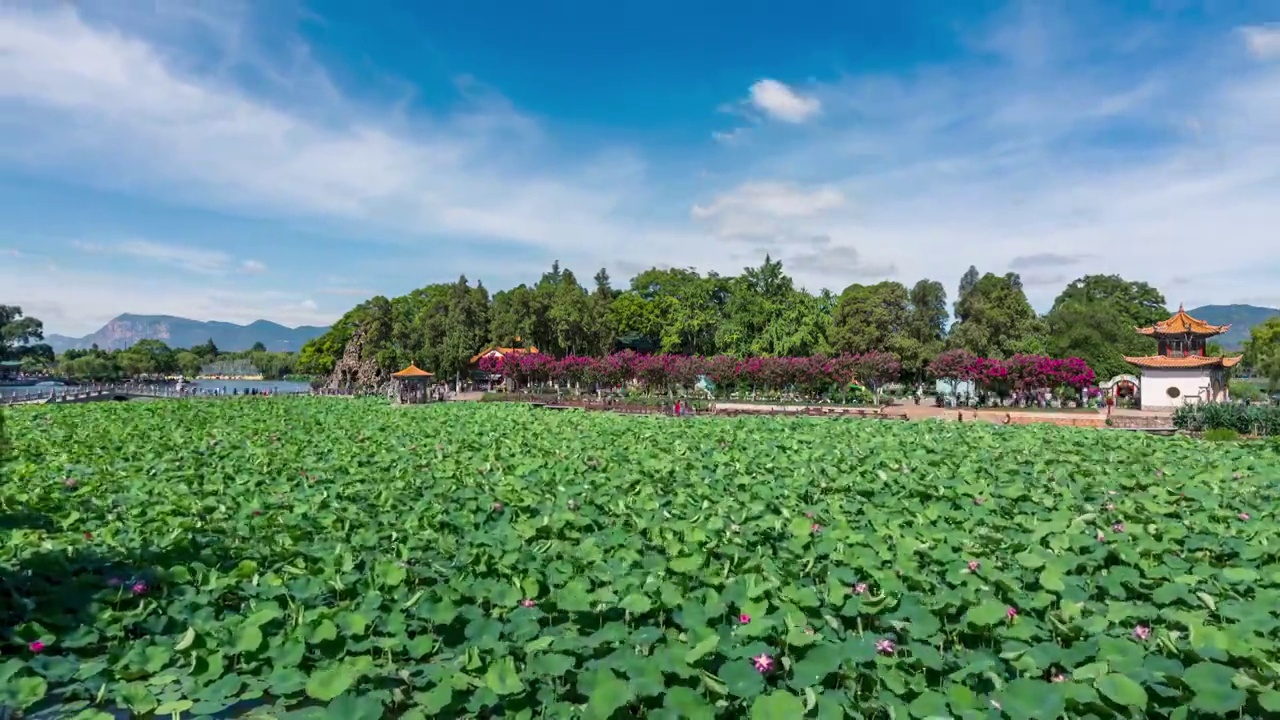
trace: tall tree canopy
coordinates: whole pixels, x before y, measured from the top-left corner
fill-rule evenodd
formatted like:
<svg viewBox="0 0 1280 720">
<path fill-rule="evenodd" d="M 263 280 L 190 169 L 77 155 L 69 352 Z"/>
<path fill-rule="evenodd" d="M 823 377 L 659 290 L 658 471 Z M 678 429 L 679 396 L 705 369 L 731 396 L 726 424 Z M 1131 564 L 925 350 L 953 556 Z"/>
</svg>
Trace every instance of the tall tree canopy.
<svg viewBox="0 0 1280 720">
<path fill-rule="evenodd" d="M 33 317 L 25 316 L 21 307 L 14 305 L 0 305 L 0 361 L 21 356 L 21 349 L 43 339 L 43 325 L 41 321 Z"/>
<path fill-rule="evenodd" d="M 1020 278 L 1015 272 L 1000 276 L 987 272 L 973 283 L 972 276 L 977 272 L 972 266 L 962 279 L 959 299 L 956 304 L 956 322 L 951 329 L 950 343 L 953 348 L 965 349 L 984 357 L 1005 358 L 1021 352 L 1032 353 L 1042 351 L 1044 329 L 1041 320 L 1026 298 Z"/>
<path fill-rule="evenodd" d="M 1244 363 L 1256 373 L 1268 379 L 1269 390 L 1274 391 L 1280 387 L 1280 316 L 1271 318 L 1252 328 L 1250 338 L 1245 345 Z"/>
<path fill-rule="evenodd" d="M 1135 371 L 1122 357 L 1154 354 L 1157 348 L 1154 339 L 1136 333 L 1135 328 L 1149 326 L 1169 317 L 1164 296 L 1146 282 L 1126 280 L 1117 275 L 1088 275 L 1071 282 L 1057 298 L 1045 319 L 1047 328 L 1046 349 L 1049 354 L 1060 356 L 1077 356 L 1086 360 L 1101 379 Z"/>
</svg>

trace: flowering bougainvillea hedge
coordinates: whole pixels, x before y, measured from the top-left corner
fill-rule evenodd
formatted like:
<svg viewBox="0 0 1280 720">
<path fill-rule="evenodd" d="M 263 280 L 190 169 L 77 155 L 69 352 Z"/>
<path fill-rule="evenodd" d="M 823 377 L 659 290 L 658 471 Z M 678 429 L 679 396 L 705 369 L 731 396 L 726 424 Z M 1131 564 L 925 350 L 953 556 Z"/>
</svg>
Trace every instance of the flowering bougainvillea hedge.
<svg viewBox="0 0 1280 720">
<path fill-rule="evenodd" d="M 948 718 L 1113 718 L 1276 717 L 1280 710 L 1280 539 L 1275 518 L 1280 457 L 1272 448 L 1040 426 L 864 423 L 818 419 L 628 417 L 469 403 L 395 408 L 373 401 L 255 398 L 20 409 L 9 416 L 16 460 L 7 467 L 0 554 L 0 702 L 34 711 L 59 703 L 69 717 L 96 718 L 109 706 L 153 717 L 246 716 L 289 718 Z"/>
<path fill-rule="evenodd" d="M 663 354 L 644 355 L 629 350 L 600 358 L 579 356 L 556 358 L 542 353 L 483 357 L 477 362 L 480 371 L 503 376 L 518 387 L 549 383 L 612 387 L 634 382 L 652 393 L 693 389 L 701 376 L 711 380 L 720 396 L 743 391 L 788 391 L 812 397 L 838 395 L 852 380 L 874 389 L 900 379 L 902 368 L 898 356 L 888 352 L 802 357 L 711 357 Z M 979 357 L 968 351 L 958 350 L 941 353 L 928 367 L 930 377 L 951 381 L 971 381 L 983 390 L 1002 394 L 1056 388 L 1087 389 L 1095 380 L 1094 373 L 1083 359 L 1020 354 L 1006 360 Z"/>
</svg>

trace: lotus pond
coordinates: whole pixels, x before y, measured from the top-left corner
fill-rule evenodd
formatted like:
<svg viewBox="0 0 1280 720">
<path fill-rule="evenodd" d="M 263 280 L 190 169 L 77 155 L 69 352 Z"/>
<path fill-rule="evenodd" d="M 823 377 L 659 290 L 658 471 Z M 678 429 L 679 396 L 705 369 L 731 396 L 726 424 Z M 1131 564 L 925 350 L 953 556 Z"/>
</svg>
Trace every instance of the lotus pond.
<svg viewBox="0 0 1280 720">
<path fill-rule="evenodd" d="M 808 419 L 629 417 L 484 404 L 392 408 L 375 401 L 249 398 L 22 408 L 8 417 L 15 455 L 0 486 L 0 703 L 37 710 L 58 704 L 64 717 L 103 718 L 103 708 L 126 708 L 140 717 L 459 718 L 1007 718 L 1276 717 L 1280 710 L 1280 538 L 1275 517 L 1280 456 L 1273 447 L 1037 426 Z"/>
</svg>

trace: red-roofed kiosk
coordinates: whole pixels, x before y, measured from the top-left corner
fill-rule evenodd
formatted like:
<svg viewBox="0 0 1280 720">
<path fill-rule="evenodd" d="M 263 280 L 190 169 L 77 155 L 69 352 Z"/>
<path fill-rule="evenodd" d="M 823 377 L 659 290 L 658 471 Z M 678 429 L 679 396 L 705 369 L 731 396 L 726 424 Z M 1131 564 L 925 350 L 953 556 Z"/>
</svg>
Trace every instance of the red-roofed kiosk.
<svg viewBox="0 0 1280 720">
<path fill-rule="evenodd" d="M 1150 327 L 1137 328 L 1137 333 L 1155 338 L 1158 343 L 1158 354 L 1153 356 L 1123 358 L 1140 369 L 1140 401 L 1142 409 L 1171 409 L 1186 404 L 1204 401 L 1224 401 L 1229 398 L 1227 383 L 1230 369 L 1238 363 L 1242 356 L 1218 357 L 1206 355 L 1208 339 L 1227 331 L 1231 325 L 1212 325 L 1192 317 L 1181 306 L 1173 316 Z"/>
</svg>

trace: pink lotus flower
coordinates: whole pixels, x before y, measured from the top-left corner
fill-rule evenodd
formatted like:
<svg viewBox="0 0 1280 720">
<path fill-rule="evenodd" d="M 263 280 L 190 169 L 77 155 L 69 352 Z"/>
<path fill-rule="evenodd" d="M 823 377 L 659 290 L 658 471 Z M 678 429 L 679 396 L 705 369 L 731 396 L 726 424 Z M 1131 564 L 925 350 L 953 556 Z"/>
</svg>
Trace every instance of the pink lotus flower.
<svg viewBox="0 0 1280 720">
<path fill-rule="evenodd" d="M 1114 503 L 1110 502 L 1109 502 L 1104 505 L 1104 509 L 1108 511 L 1114 511 L 1115 507 Z"/>
<path fill-rule="evenodd" d="M 73 478 L 68 477 L 63 480 L 65 486 L 69 488 L 74 488 L 77 484 L 77 480 Z"/>
<path fill-rule="evenodd" d="M 822 529 L 821 525 L 817 523 L 811 524 L 811 532 L 815 534 L 820 533 Z"/>
<path fill-rule="evenodd" d="M 876 641 L 876 651 L 885 654 L 893 654 L 896 650 L 896 644 L 892 640 L 885 638 Z"/>
<path fill-rule="evenodd" d="M 1117 522 L 1112 525 L 1111 528 L 1114 532 L 1119 533 L 1124 533 L 1125 527 L 1123 523 Z"/>
<path fill-rule="evenodd" d="M 1147 640 L 1150 636 L 1151 632 L 1151 628 L 1147 626 L 1139 624 L 1134 629 L 1132 635 L 1139 640 Z"/>
<path fill-rule="evenodd" d="M 1105 542 L 1106 538 L 1105 534 L 1101 531 L 1097 531 L 1096 538 L 1098 542 Z"/>
<path fill-rule="evenodd" d="M 34 653 L 39 653 L 43 651 L 46 647 L 45 643 L 39 640 L 31 641 L 28 646 L 30 651 Z"/>
<path fill-rule="evenodd" d="M 980 562 L 976 560 L 970 560 L 967 565 L 969 572 L 976 572 L 980 567 Z"/>
<path fill-rule="evenodd" d="M 1058 683 L 1065 682 L 1067 679 L 1066 675 L 1062 673 L 1058 673 L 1053 675 L 1049 680 L 1054 683 Z"/>
<path fill-rule="evenodd" d="M 492 510 L 495 512 L 500 512 L 505 508 L 501 502 L 496 502 L 492 504 Z"/>
<path fill-rule="evenodd" d="M 1249 521 L 1250 517 L 1249 513 L 1245 512 L 1241 512 L 1238 516 L 1239 519 L 1243 521 Z"/>
<path fill-rule="evenodd" d="M 1016 608 L 1009 606 L 1006 611 L 1006 615 L 1007 619 L 1012 620 L 1016 619 L 1018 616 L 1018 612 Z"/>
<path fill-rule="evenodd" d="M 524 598 L 520 603 L 521 606 L 525 608 L 532 608 L 536 606 L 536 602 L 533 600 L 528 598 Z"/>
<path fill-rule="evenodd" d="M 134 595 L 144 595 L 148 590 L 148 585 L 142 581 L 138 581 L 133 584 L 130 589 Z"/>
<path fill-rule="evenodd" d="M 810 627 L 806 627 L 804 632 L 808 635 L 814 635 L 815 631 Z"/>
<path fill-rule="evenodd" d="M 981 497 L 973 497 L 973 505 L 981 505 L 985 503 L 985 499 Z"/>
<path fill-rule="evenodd" d="M 761 673 L 766 673 L 773 669 L 774 665 L 774 661 L 772 657 L 763 653 L 752 658 L 752 662 L 755 669 Z"/>
<path fill-rule="evenodd" d="M 744 625 L 751 623 L 751 616 L 747 614 L 743 613 L 738 616 L 739 623 Z"/>
<path fill-rule="evenodd" d="M 809 519 L 813 519 L 815 514 L 811 511 L 806 511 L 804 514 L 805 517 Z"/>
<path fill-rule="evenodd" d="M 859 595 L 863 594 L 867 592 L 868 587 L 866 583 L 857 583 L 853 588 L 853 593 Z"/>
<path fill-rule="evenodd" d="M 93 534 L 90 532 L 84 532 L 83 536 L 86 541 L 91 541 L 93 538 Z"/>
</svg>

